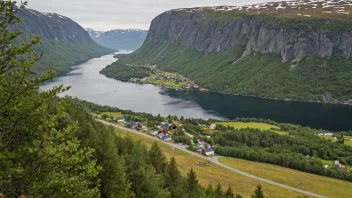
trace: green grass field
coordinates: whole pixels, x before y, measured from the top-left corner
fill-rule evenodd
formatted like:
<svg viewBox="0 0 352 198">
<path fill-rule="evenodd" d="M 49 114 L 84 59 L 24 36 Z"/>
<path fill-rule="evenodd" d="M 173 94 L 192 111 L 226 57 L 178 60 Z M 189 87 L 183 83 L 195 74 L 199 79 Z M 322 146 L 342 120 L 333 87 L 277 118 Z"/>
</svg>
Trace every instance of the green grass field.
<svg viewBox="0 0 352 198">
<path fill-rule="evenodd" d="M 269 179 L 280 183 L 326 196 L 331 197 L 351 197 L 352 193 L 352 183 L 345 181 L 316 175 L 290 169 L 278 166 L 262 163 L 253 162 L 234 158 L 223 157 L 218 160 L 227 165 L 260 177 Z M 199 180 L 202 185 L 206 185 L 209 183 L 216 184 L 219 182 L 225 186 L 231 185 L 235 191 L 235 192 L 240 193 L 245 197 L 249 197 L 255 187 L 259 182 L 256 180 L 237 174 L 213 164 L 208 167 L 201 167 L 196 165 L 196 163 L 203 160 L 176 149 L 174 150 L 169 145 L 159 144 L 167 158 L 175 157 L 182 173 L 184 176 L 191 167 L 196 171 Z M 264 188 L 265 195 L 269 197 L 297 197 L 301 194 L 261 182 Z M 140 141 L 148 147 L 150 147 L 154 141 L 148 138 L 133 134 L 123 130 L 117 130 L 117 134 L 131 137 L 135 140 Z"/>
<path fill-rule="evenodd" d="M 348 198 L 352 197 L 352 182 L 345 181 L 316 175 L 290 169 L 278 166 L 263 163 L 253 162 L 245 160 L 227 157 L 223 157 L 218 160 L 227 165 L 245 172 L 253 174 L 258 176 L 264 178 L 294 187 L 323 195 L 330 197 Z"/>
<path fill-rule="evenodd" d="M 102 112 L 99 114 L 92 113 L 92 115 L 97 117 L 100 118 L 101 118 L 102 115 L 106 114 L 113 117 L 119 117 L 123 115 L 119 112 Z"/>
<path fill-rule="evenodd" d="M 196 165 L 196 163 L 205 161 L 204 160 L 193 156 L 189 154 L 173 148 L 167 145 L 163 144 L 159 144 L 162 150 L 168 159 L 175 157 L 180 169 L 181 173 L 185 176 L 190 169 L 192 168 L 196 171 L 198 179 L 201 184 L 205 186 L 212 182 L 213 186 L 220 182 L 223 186 L 223 188 L 227 188 L 228 185 L 230 185 L 236 193 L 239 193 L 243 195 L 243 197 L 250 197 L 259 181 L 240 175 L 216 165 L 212 164 L 212 162 L 210 166 L 203 167 Z M 269 197 L 276 198 L 283 197 L 297 197 L 302 195 L 302 194 L 289 190 L 278 187 L 265 183 L 261 183 L 264 189 L 265 195 Z M 149 147 L 153 144 L 154 140 L 145 137 L 130 133 L 127 131 L 116 129 L 118 135 L 133 137 L 132 138 L 137 141 L 140 141 L 148 147 Z"/>
<path fill-rule="evenodd" d="M 264 123 L 252 122 L 244 123 L 246 122 L 219 122 L 217 123 L 226 126 L 231 126 L 235 128 L 235 129 L 239 129 L 250 128 L 264 130 L 269 130 L 276 133 L 283 135 L 288 133 L 284 131 L 280 131 L 280 128 L 277 126 L 272 125 Z"/>
<path fill-rule="evenodd" d="M 352 136 L 344 136 L 344 144 L 350 146 L 352 146 Z M 334 137 L 331 136 L 321 136 L 319 137 L 323 138 L 333 141 L 331 142 L 335 142 L 338 140 L 332 138 Z"/>
<path fill-rule="evenodd" d="M 160 80 L 155 80 L 151 81 L 152 84 L 157 85 L 165 85 L 166 87 L 175 88 L 173 89 L 178 89 L 182 87 L 184 84 L 185 86 L 185 82 L 180 82 L 176 83 L 176 80 L 164 80 L 158 79 Z"/>
</svg>

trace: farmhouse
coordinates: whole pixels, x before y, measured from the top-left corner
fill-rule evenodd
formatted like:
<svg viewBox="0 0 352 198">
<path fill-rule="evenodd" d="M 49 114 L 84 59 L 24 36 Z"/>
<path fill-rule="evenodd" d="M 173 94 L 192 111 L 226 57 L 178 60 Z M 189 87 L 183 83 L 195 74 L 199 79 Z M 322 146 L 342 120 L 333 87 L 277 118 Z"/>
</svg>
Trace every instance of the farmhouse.
<svg viewBox="0 0 352 198">
<path fill-rule="evenodd" d="M 172 126 L 170 125 L 172 124 L 163 122 L 162 124 L 161 122 L 161 127 L 165 129 L 168 129 Z"/>
<path fill-rule="evenodd" d="M 134 121 L 130 122 L 130 123 L 132 127 L 133 128 L 137 128 L 139 123 Z"/>
<path fill-rule="evenodd" d="M 114 121 L 119 122 L 125 122 L 125 117 L 123 116 L 119 117 L 115 117 L 114 120 Z"/>
<path fill-rule="evenodd" d="M 211 145 L 203 140 L 198 140 L 197 147 L 199 149 L 203 149 L 212 147 L 211 146 Z"/>
<path fill-rule="evenodd" d="M 160 131 L 156 130 L 149 130 L 149 134 L 154 135 L 154 136 L 158 135 L 158 132 Z"/>
<path fill-rule="evenodd" d="M 211 124 L 209 128 L 212 130 L 215 130 L 216 128 L 216 124 Z"/>
<path fill-rule="evenodd" d="M 212 155 L 216 154 L 215 153 L 213 148 L 206 148 L 202 150 L 202 154 L 207 156 Z"/>
<path fill-rule="evenodd" d="M 169 136 L 166 135 L 161 138 L 165 141 L 171 141 L 172 140 L 170 136 Z"/>
<path fill-rule="evenodd" d="M 168 128 L 171 130 L 176 130 L 177 129 L 177 125 L 173 124 Z"/>
<path fill-rule="evenodd" d="M 165 135 L 164 133 L 159 133 L 158 136 L 158 138 L 162 139 Z"/>
</svg>

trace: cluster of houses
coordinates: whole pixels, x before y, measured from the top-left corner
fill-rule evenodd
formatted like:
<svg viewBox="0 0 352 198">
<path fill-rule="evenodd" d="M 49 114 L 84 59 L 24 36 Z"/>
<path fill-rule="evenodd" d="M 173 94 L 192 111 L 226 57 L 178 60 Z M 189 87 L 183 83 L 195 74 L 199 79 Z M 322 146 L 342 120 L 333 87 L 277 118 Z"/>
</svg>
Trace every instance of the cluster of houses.
<svg viewBox="0 0 352 198">
<path fill-rule="evenodd" d="M 191 88 L 195 89 L 199 89 L 201 87 L 199 85 L 194 82 L 190 81 L 187 81 L 185 85 L 182 87 L 185 89 L 191 89 Z"/>
<path fill-rule="evenodd" d="M 211 144 L 208 143 L 203 140 L 198 140 L 196 147 L 196 151 L 202 153 L 202 154 L 207 156 L 212 155 L 216 154 L 215 153 L 214 149 L 211 145 Z"/>
<path fill-rule="evenodd" d="M 155 79 L 173 80 L 183 81 L 181 82 L 183 82 L 187 80 L 187 79 L 180 74 L 172 74 L 158 73 L 157 75 L 156 73 Z"/>
<path fill-rule="evenodd" d="M 321 136 L 329 136 L 333 138 L 334 140 L 338 140 L 337 139 L 336 137 L 332 137 L 334 134 L 330 132 L 326 132 L 328 133 L 317 133 L 314 135 Z"/>
<path fill-rule="evenodd" d="M 152 129 L 148 130 L 148 128 L 141 123 L 140 122 L 132 121 L 125 121 L 125 117 L 121 116 L 122 117 L 116 117 L 112 120 L 119 123 L 124 123 L 125 128 L 126 127 L 130 127 L 137 130 L 144 131 L 153 136 L 155 136 L 165 141 L 172 141 L 172 136 L 171 138 L 170 132 L 176 130 L 178 126 L 176 124 L 172 124 L 164 122 L 160 123 L 161 124 L 155 127 L 158 129 Z M 208 143 L 203 140 L 198 140 L 196 146 L 196 151 L 206 156 L 214 155 L 215 153 L 214 149 L 211 144 Z M 193 135 L 188 133 L 183 129 L 186 135 L 193 139 Z M 216 125 L 215 124 L 210 127 L 214 129 L 215 129 Z M 178 125 L 182 127 L 182 124 Z"/>
<path fill-rule="evenodd" d="M 327 133 L 319 133 L 316 135 L 321 136 L 333 136 L 333 133 L 329 132 Z"/>
<path fill-rule="evenodd" d="M 176 130 L 177 128 L 178 127 L 174 124 L 166 123 L 164 122 L 157 126 L 158 130 L 156 130 L 152 129 L 148 131 L 149 134 L 155 136 L 156 136 L 161 139 L 165 141 L 171 141 L 172 139 L 169 133 L 172 130 Z"/>
<path fill-rule="evenodd" d="M 348 170 L 347 169 L 347 167 L 341 164 L 340 163 L 337 159 L 336 161 L 335 159 L 334 164 L 338 166 L 342 169 Z M 325 164 L 325 166 L 326 166 L 326 165 Z"/>
</svg>

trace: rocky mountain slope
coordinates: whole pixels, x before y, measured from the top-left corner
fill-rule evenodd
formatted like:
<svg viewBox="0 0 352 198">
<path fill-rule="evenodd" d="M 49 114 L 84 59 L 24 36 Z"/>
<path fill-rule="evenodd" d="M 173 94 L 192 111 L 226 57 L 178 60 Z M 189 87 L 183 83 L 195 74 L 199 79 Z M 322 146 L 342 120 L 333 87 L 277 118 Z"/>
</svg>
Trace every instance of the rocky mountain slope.
<svg viewBox="0 0 352 198">
<path fill-rule="evenodd" d="M 232 93 L 272 98 L 319 101 L 328 102 L 347 102 L 352 100 L 351 80 L 352 74 L 352 62 L 350 58 L 352 54 L 352 22 L 351 18 L 352 8 L 352 1 L 336 0 L 332 1 L 316 0 L 301 0 L 299 1 L 266 3 L 240 7 L 232 6 L 227 6 L 181 9 L 168 11 L 156 17 L 153 21 L 144 45 L 134 53 L 124 58 L 123 62 L 139 64 L 156 64 L 162 69 L 170 71 L 177 71 L 196 81 L 204 87 L 214 90 Z"/>
<path fill-rule="evenodd" d="M 92 29 L 88 28 L 87 31 L 92 39 L 96 42 L 106 47 L 119 50 L 135 50 L 139 48 L 143 43 L 148 33 L 149 32 L 145 30 L 131 29 L 119 29 L 107 31 L 96 31 Z"/>
<path fill-rule="evenodd" d="M 70 70 L 70 66 L 80 61 L 113 52 L 112 50 L 97 44 L 90 38 L 88 34 L 80 25 L 68 18 L 55 13 L 43 13 L 30 9 L 24 9 L 17 14 L 23 19 L 23 23 L 17 24 L 13 27 L 14 31 L 21 31 L 22 33 L 18 41 L 19 42 L 28 41 L 31 36 L 40 36 L 42 43 L 35 46 L 36 51 L 45 54 L 42 58 L 35 66 L 35 71 L 39 72 L 46 71 L 52 67 L 56 67 L 58 75 L 59 74 L 66 72 Z"/>
</svg>

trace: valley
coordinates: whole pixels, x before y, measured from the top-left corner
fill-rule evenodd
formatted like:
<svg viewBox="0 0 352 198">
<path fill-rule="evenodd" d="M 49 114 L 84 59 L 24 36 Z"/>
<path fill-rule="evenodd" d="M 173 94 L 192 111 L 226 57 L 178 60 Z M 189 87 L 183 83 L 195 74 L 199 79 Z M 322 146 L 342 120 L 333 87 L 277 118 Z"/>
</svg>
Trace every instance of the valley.
<svg viewBox="0 0 352 198">
<path fill-rule="evenodd" d="M 62 197 L 143 198 L 284 198 L 289 197 L 352 198 L 352 14 L 352 0 L 303 0 L 277 1 L 247 5 L 245 1 L 218 0 L 213 7 L 208 1 L 175 1 L 167 0 L 156 3 L 140 1 L 90 1 L 80 2 L 63 0 L 59 2 L 34 1 L 29 9 L 27 2 L 0 1 L 0 198 Z"/>
</svg>

